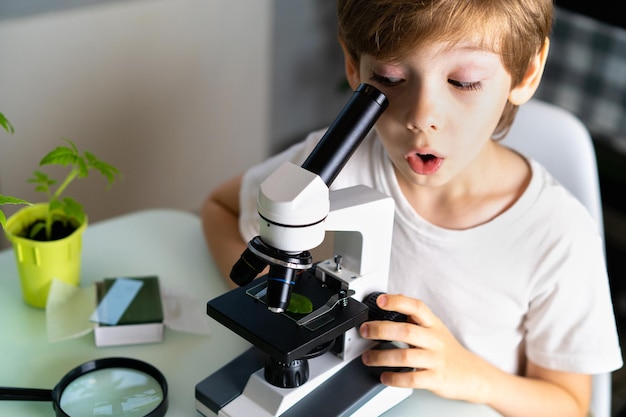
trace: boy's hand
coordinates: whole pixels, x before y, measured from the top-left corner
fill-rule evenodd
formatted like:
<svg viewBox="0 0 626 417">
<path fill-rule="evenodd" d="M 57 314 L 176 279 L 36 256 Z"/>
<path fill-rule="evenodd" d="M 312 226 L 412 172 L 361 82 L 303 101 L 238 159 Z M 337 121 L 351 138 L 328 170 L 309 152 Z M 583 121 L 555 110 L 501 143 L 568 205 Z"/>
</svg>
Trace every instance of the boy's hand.
<svg viewBox="0 0 626 417">
<path fill-rule="evenodd" d="M 398 367 L 414 368 L 412 372 L 382 372 L 381 382 L 386 385 L 430 390 L 439 396 L 476 402 L 481 402 L 483 386 L 480 381 L 481 370 L 487 364 L 483 360 L 463 347 L 436 315 L 421 301 L 401 295 L 384 294 L 378 297 L 377 304 L 382 310 L 394 311 L 407 315 L 407 323 L 387 321 L 369 321 L 361 324 L 360 331 L 362 337 L 374 340 L 386 340 L 406 343 L 410 347 L 384 350 L 371 350 L 364 353 L 362 357 L 363 363 L 369 366 Z"/>
</svg>

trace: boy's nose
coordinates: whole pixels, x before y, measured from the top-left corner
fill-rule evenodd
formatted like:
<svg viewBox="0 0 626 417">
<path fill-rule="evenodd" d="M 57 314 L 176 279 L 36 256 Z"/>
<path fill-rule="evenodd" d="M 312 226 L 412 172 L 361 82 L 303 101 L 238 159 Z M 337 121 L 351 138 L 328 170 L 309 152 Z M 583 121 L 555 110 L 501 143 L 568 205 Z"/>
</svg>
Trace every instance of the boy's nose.
<svg viewBox="0 0 626 417">
<path fill-rule="evenodd" d="M 439 122 L 437 116 L 437 107 L 433 95 L 421 89 L 413 95 L 411 102 L 407 107 L 406 124 L 407 129 L 413 132 L 424 131 L 435 131 L 439 129 Z"/>
</svg>

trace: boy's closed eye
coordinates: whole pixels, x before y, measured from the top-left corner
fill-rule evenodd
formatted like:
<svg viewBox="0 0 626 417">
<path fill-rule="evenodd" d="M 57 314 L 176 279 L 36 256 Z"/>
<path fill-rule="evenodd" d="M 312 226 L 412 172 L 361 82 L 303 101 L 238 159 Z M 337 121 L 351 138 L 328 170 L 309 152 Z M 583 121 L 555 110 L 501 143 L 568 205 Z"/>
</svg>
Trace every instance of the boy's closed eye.
<svg viewBox="0 0 626 417">
<path fill-rule="evenodd" d="M 452 79 L 448 79 L 448 83 L 461 90 L 466 91 L 476 91 L 482 89 L 482 84 L 480 81 L 472 82 L 461 81 Z"/>
<path fill-rule="evenodd" d="M 401 84 L 404 80 L 400 78 L 394 77 L 390 77 L 384 76 L 376 73 L 372 73 L 371 80 L 376 82 L 383 86 L 392 87 Z"/>
<path fill-rule="evenodd" d="M 464 91 L 477 91 L 482 89 L 482 83 L 479 81 L 461 81 L 453 79 L 446 80 L 453 86 L 458 89 Z M 400 78 L 394 77 L 390 77 L 381 75 L 374 72 L 371 77 L 371 80 L 384 86 L 389 87 L 393 87 L 399 85 L 405 81 Z"/>
</svg>

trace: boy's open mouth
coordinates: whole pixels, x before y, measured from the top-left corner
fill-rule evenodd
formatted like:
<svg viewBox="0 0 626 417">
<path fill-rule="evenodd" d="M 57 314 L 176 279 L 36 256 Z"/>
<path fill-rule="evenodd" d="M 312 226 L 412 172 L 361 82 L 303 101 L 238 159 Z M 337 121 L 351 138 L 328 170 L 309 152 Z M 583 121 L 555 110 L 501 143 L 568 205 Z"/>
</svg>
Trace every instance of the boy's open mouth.
<svg viewBox="0 0 626 417">
<path fill-rule="evenodd" d="M 422 175 L 428 175 L 433 174 L 438 171 L 442 164 L 445 158 L 437 157 L 436 155 L 425 153 L 426 154 L 415 153 L 407 156 L 406 158 L 408 163 L 411 169 L 416 173 Z"/>
</svg>

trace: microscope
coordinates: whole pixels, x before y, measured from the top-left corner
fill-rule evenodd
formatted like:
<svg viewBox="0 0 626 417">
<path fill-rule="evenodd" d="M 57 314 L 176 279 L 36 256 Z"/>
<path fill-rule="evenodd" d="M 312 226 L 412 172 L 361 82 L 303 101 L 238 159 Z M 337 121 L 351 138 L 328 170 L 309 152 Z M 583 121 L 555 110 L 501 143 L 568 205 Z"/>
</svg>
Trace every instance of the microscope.
<svg viewBox="0 0 626 417">
<path fill-rule="evenodd" d="M 366 349 L 386 347 L 385 341 L 374 342 L 361 338 L 357 329 L 364 321 L 376 319 L 396 319 L 377 309 L 375 298 L 387 290 L 395 202 L 388 196 L 363 185 L 330 191 L 329 187 L 387 106 L 387 97 L 371 85 L 361 84 L 301 167 L 286 161 L 261 183 L 257 205 L 261 233 L 251 240 L 229 275 L 240 287 L 207 302 L 207 314 L 252 344 L 250 349 L 196 385 L 196 409 L 205 416 L 216 414 L 223 417 L 274 416 L 290 417 L 379 415 L 409 396 L 413 390 L 385 386 L 379 383 L 380 370 L 363 366 L 360 356 Z M 314 263 L 309 251 L 319 246 L 329 231 L 333 232 L 333 258 Z M 255 279 L 267 266 L 268 275 Z"/>
</svg>

